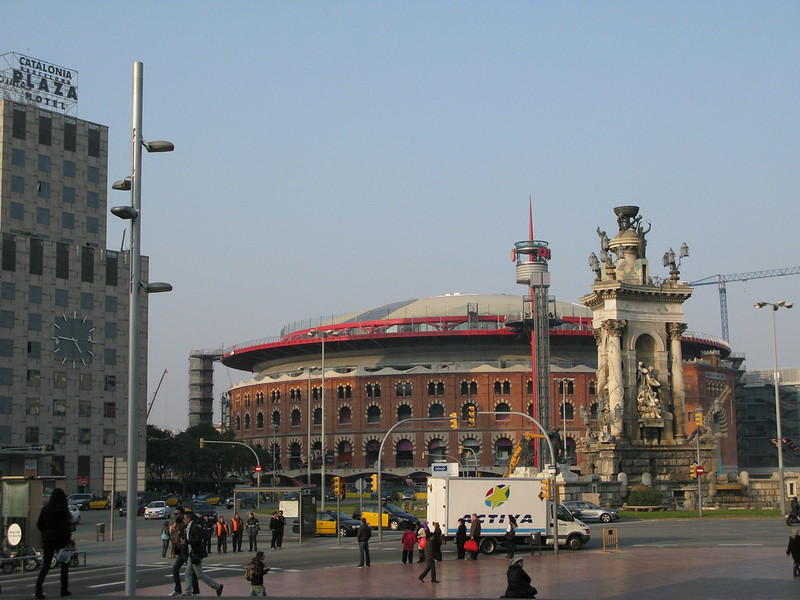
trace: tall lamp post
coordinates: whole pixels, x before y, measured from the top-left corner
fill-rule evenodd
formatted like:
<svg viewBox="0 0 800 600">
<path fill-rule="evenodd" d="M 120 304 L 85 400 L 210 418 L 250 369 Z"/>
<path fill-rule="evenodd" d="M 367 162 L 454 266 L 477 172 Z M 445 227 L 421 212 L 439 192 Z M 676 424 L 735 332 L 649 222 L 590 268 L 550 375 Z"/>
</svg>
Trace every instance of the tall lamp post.
<svg viewBox="0 0 800 600">
<path fill-rule="evenodd" d="M 576 382 L 574 378 L 554 378 L 553 381 L 561 385 L 562 393 L 562 427 L 563 433 L 562 433 L 564 449 L 564 458 L 565 462 L 569 462 L 569 456 L 567 438 L 566 411 L 566 400 L 567 384 Z"/>
<path fill-rule="evenodd" d="M 276 487 L 276 463 L 277 465 L 276 456 L 277 453 L 276 448 L 276 433 L 280 426 L 279 424 L 273 421 L 270 426 L 272 431 L 272 478 L 273 488 Z"/>
<path fill-rule="evenodd" d="M 174 150 L 174 144 L 164 141 L 146 142 L 142 137 L 143 66 L 142 62 L 133 62 L 132 116 L 132 170 L 130 175 L 112 184 L 112 189 L 131 192 L 131 204 L 127 206 L 118 206 L 111 209 L 112 214 L 122 219 L 130 221 L 130 252 L 128 386 L 128 403 L 127 452 L 128 468 L 126 494 L 130 506 L 136 506 L 139 447 L 138 441 L 139 429 L 138 419 L 139 407 L 140 303 L 142 293 L 166 292 L 173 290 L 170 284 L 158 282 L 148 283 L 142 281 L 141 274 L 140 218 L 141 210 L 141 167 L 142 147 L 149 152 L 169 152 Z M 136 510 L 129 510 L 126 519 L 126 555 L 125 596 L 136 596 Z"/>
<path fill-rule="evenodd" d="M 319 337 L 321 342 L 321 438 L 321 453 L 322 457 L 321 464 L 321 511 L 325 511 L 325 495 L 326 483 L 325 479 L 326 465 L 326 449 L 325 426 L 326 417 L 325 408 L 325 343 L 327 336 L 336 335 L 336 332 L 330 331 L 324 331 L 313 329 L 306 334 L 311 337 Z"/>
<path fill-rule="evenodd" d="M 307 383 L 307 454 L 307 482 L 310 486 L 311 480 L 311 467 L 312 463 L 311 452 L 311 425 L 313 420 L 311 398 L 311 374 L 313 371 L 318 369 L 318 367 L 301 366 L 297 368 L 301 372 L 307 372 L 308 376 Z"/>
<path fill-rule="evenodd" d="M 775 404 L 776 420 L 776 443 L 778 455 L 778 464 L 780 487 L 780 504 L 781 514 L 785 514 L 786 509 L 783 452 L 783 444 L 780 403 L 778 362 L 777 351 L 776 322 L 775 314 L 779 308 L 791 309 L 794 306 L 792 302 L 782 300 L 774 303 L 766 302 L 757 302 L 754 306 L 759 309 L 769 306 L 772 310 L 772 326 L 774 371 L 773 375 L 774 383 Z"/>
<path fill-rule="evenodd" d="M 243 446 L 252 452 L 255 458 L 257 467 L 256 471 L 257 475 L 257 487 L 261 488 L 261 472 L 262 472 L 260 460 L 257 453 L 253 447 L 243 442 L 233 441 L 211 440 L 207 440 L 201 437 L 199 440 L 199 447 L 204 448 L 206 444 L 213 444 L 234 445 Z"/>
</svg>

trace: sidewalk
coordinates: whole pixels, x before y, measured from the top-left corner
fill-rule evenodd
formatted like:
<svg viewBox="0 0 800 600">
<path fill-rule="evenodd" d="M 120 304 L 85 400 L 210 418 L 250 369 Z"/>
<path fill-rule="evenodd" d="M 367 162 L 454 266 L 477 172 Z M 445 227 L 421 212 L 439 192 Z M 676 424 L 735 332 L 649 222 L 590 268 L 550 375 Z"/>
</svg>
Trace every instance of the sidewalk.
<svg viewBox="0 0 800 600">
<path fill-rule="evenodd" d="M 526 568 L 539 592 L 538 599 L 567 600 L 609 599 L 614 600 L 717 600 L 731 599 L 754 600 L 783 600 L 800 596 L 800 579 L 793 579 L 790 559 L 778 548 L 736 546 L 722 549 L 631 548 L 609 553 L 598 550 L 536 555 L 523 554 Z M 352 566 L 299 571 L 274 571 L 265 577 L 268 596 L 272 598 L 499 598 L 505 590 L 508 560 L 501 553 L 491 557 L 482 556 L 476 561 L 446 560 L 437 564 L 437 574 L 440 584 L 420 583 L 417 578 L 424 565 L 378 564 L 360 570 Z M 240 597 L 249 595 L 250 587 L 242 576 L 215 578 L 224 585 L 223 597 Z M 137 590 L 137 597 L 166 597 L 172 589 L 171 583 Z M 201 583 L 202 597 L 215 597 L 213 590 Z"/>
</svg>

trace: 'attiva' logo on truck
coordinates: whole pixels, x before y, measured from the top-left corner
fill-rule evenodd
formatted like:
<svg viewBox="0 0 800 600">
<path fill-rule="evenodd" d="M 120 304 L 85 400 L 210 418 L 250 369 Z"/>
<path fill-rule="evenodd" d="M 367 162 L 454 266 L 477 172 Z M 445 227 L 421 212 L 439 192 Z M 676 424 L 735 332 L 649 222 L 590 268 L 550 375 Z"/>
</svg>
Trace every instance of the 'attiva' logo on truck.
<svg viewBox="0 0 800 600">
<path fill-rule="evenodd" d="M 489 488 L 485 495 L 485 504 L 492 509 L 494 509 L 500 506 L 510 499 L 510 486 L 501 484 Z"/>
</svg>

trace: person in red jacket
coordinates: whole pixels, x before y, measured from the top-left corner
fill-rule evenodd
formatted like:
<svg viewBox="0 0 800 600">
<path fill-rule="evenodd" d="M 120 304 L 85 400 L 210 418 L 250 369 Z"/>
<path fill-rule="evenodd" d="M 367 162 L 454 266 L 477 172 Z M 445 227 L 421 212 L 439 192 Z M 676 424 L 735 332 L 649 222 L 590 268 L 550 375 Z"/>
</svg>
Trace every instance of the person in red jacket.
<svg viewBox="0 0 800 600">
<path fill-rule="evenodd" d="M 227 538 L 230 532 L 229 525 L 221 515 L 215 526 L 215 533 L 217 537 L 217 552 L 227 553 Z"/>
<path fill-rule="evenodd" d="M 410 564 L 414 563 L 414 551 L 417 538 L 415 531 L 412 529 L 407 529 L 403 534 L 401 538 L 402 550 L 402 564 Z"/>
</svg>

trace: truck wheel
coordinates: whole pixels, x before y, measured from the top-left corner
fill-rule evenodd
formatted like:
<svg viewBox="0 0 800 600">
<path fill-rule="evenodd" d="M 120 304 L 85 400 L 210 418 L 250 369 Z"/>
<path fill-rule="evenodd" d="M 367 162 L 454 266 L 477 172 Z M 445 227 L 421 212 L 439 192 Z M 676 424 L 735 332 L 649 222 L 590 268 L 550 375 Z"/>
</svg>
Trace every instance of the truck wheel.
<svg viewBox="0 0 800 600">
<path fill-rule="evenodd" d="M 393 520 L 389 522 L 389 528 L 394 531 L 398 530 L 399 528 L 399 523 L 396 521 Z"/>
<path fill-rule="evenodd" d="M 568 538 L 566 545 L 567 548 L 571 550 L 579 550 L 582 546 L 582 541 L 579 535 L 573 535 Z"/>
<path fill-rule="evenodd" d="M 496 541 L 492 538 L 485 538 L 481 541 L 479 550 L 485 554 L 492 554 L 496 549 L 497 545 Z"/>
<path fill-rule="evenodd" d="M 604 523 L 610 523 L 612 520 L 611 516 L 607 513 L 603 513 L 600 518 L 600 520 Z"/>
</svg>

